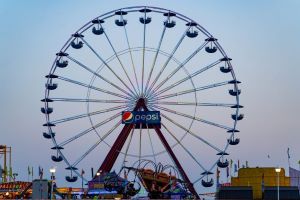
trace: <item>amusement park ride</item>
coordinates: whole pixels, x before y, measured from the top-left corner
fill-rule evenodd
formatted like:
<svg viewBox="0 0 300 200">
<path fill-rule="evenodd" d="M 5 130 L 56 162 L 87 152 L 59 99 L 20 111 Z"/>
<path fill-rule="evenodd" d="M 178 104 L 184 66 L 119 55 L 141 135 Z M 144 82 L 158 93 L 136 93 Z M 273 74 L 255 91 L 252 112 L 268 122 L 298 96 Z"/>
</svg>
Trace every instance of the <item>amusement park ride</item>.
<svg viewBox="0 0 300 200">
<path fill-rule="evenodd" d="M 203 187 L 211 187 L 214 183 L 212 176 L 214 167 L 224 168 L 228 167 L 227 150 L 230 145 L 236 145 L 241 141 L 236 137 L 237 129 L 237 122 L 243 118 L 240 109 L 239 96 L 241 92 L 229 58 L 215 37 L 193 20 L 183 15 L 167 9 L 145 6 L 118 9 L 94 18 L 74 33 L 57 54 L 47 78 L 44 102 L 41 112 L 45 114 L 46 118 L 44 137 L 53 141 L 55 154 L 51 157 L 54 162 L 64 161 L 70 174 L 65 177 L 68 182 L 76 182 L 79 177 L 84 181 L 89 183 L 89 188 L 102 181 L 105 191 L 113 191 L 126 196 L 135 196 L 143 186 L 152 198 L 159 198 L 170 195 L 192 196 L 199 198 L 196 185 L 200 182 Z M 97 173 L 92 180 L 87 180 L 79 170 L 93 165 L 98 168 Z M 97 167 L 98 159 L 103 159 L 101 165 Z M 114 172 L 118 167 L 119 173 Z M 69 116 L 65 117 L 66 112 Z"/>
</svg>

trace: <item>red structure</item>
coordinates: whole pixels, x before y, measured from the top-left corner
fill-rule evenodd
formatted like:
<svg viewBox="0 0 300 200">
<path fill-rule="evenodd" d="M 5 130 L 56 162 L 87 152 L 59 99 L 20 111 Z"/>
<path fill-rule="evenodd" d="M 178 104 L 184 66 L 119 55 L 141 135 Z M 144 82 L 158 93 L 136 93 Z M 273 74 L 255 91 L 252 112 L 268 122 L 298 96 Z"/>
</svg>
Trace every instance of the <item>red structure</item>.
<svg viewBox="0 0 300 200">
<path fill-rule="evenodd" d="M 135 128 L 133 124 L 126 124 L 123 128 L 115 142 L 98 170 L 99 173 L 104 172 L 110 172 L 123 146 L 132 129 Z M 157 134 L 163 144 L 169 155 L 179 170 L 181 176 L 186 183 L 189 190 L 192 194 L 196 196 L 197 200 L 199 197 L 193 185 L 189 179 L 180 163 L 171 148 L 160 129 L 160 125 L 153 125 L 153 128 Z M 137 101 L 137 102 L 135 107 L 133 111 L 144 110 L 144 111 L 148 111 L 148 109 L 146 105 L 145 99 L 141 98 Z"/>
</svg>

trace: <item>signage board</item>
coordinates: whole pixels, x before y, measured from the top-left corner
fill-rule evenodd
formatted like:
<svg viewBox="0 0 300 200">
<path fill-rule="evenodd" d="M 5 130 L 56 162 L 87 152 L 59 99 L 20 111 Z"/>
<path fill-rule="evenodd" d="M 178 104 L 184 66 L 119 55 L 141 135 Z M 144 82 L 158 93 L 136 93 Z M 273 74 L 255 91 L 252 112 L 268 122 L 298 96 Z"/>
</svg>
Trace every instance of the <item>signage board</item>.
<svg viewBox="0 0 300 200">
<path fill-rule="evenodd" d="M 158 111 L 123 111 L 122 114 L 122 124 L 139 124 L 160 125 L 161 121 L 160 112 Z"/>
</svg>

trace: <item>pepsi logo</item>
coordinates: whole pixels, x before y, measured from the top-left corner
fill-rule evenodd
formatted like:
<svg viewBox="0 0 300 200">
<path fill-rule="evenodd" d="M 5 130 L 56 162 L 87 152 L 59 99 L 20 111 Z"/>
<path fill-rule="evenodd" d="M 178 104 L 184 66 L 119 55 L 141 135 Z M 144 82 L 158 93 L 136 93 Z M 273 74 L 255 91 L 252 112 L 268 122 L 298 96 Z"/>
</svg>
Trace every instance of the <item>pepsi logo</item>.
<svg viewBox="0 0 300 200">
<path fill-rule="evenodd" d="M 132 112 L 124 112 L 122 117 L 122 121 L 125 122 L 131 122 L 133 120 L 133 116 Z"/>
<path fill-rule="evenodd" d="M 161 119 L 160 116 L 160 112 L 158 111 L 123 111 L 122 114 L 122 124 L 160 124 Z"/>
</svg>

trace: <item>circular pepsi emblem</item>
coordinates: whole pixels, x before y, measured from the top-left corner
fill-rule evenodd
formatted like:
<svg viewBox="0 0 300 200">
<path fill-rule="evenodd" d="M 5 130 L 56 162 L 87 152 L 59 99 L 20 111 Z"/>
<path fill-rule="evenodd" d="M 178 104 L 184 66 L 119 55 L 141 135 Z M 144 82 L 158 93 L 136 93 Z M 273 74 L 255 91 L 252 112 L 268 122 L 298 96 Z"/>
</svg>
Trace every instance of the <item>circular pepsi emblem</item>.
<svg viewBox="0 0 300 200">
<path fill-rule="evenodd" d="M 132 112 L 124 112 L 122 118 L 123 122 L 128 123 L 132 122 L 133 120 L 133 116 Z"/>
</svg>

